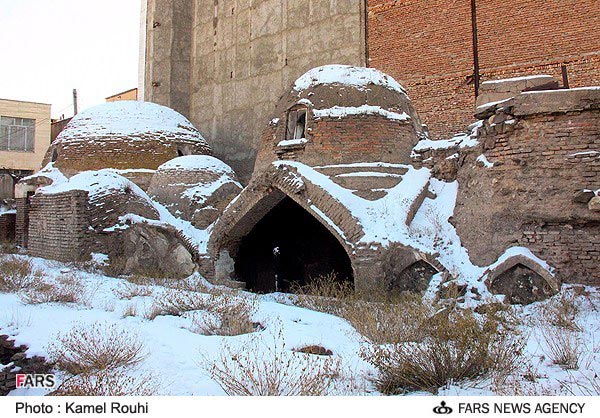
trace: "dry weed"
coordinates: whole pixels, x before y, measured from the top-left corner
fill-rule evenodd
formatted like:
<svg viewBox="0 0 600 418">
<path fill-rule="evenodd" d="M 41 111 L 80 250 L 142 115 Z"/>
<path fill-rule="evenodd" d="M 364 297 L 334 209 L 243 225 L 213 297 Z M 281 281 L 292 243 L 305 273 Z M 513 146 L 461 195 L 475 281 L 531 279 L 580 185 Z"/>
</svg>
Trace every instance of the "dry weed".
<svg viewBox="0 0 600 418">
<path fill-rule="evenodd" d="M 151 375 L 143 375 L 139 377 L 134 377 L 121 370 L 104 370 L 89 374 L 82 374 L 71 376 L 61 383 L 56 390 L 51 393 L 51 396 L 152 396 L 158 394 L 158 385 L 155 378 Z"/>
<path fill-rule="evenodd" d="M 545 353 L 552 361 L 555 364 L 566 370 L 575 370 L 579 368 L 584 348 L 584 344 L 577 332 L 565 327 L 558 327 L 546 326 L 543 333 L 543 337 L 545 341 L 547 349 Z"/>
<path fill-rule="evenodd" d="M 225 344 L 221 352 L 221 356 L 215 361 L 211 361 L 204 357 L 202 363 L 213 380 L 215 380 L 228 395 L 237 396 L 319 396 L 328 394 L 335 387 L 335 381 L 340 375 L 340 362 L 336 358 L 297 353 L 286 349 L 284 338 L 280 332 L 273 336 L 273 342 L 266 343 L 257 337 L 241 349 L 235 349 Z"/>
<path fill-rule="evenodd" d="M 422 340 L 409 342 L 401 341 L 385 345 L 373 345 L 362 351 L 361 356 L 380 372 L 372 381 L 380 392 L 387 394 L 395 394 L 415 390 L 426 390 L 434 392 L 439 388 L 452 382 L 467 381 L 479 381 L 491 377 L 499 379 L 514 372 L 520 366 L 520 358 L 524 344 L 523 338 L 502 328 L 497 322 L 486 317 L 479 319 L 469 310 L 445 309 L 429 319 L 419 331 Z"/>
<path fill-rule="evenodd" d="M 114 324 L 96 323 L 90 324 L 78 324 L 65 334 L 59 334 L 54 342 L 48 348 L 51 361 L 55 363 L 59 369 L 63 370 L 73 375 L 86 374 L 92 375 L 97 372 L 133 366 L 141 362 L 145 357 L 143 344 L 136 335 L 124 329 L 119 328 Z"/>
<path fill-rule="evenodd" d="M 120 299 L 130 300 L 138 296 L 145 297 L 153 295 L 153 290 L 148 286 L 142 285 L 138 285 L 131 283 L 127 282 L 119 287 L 113 291 L 115 294 Z"/>
<path fill-rule="evenodd" d="M 192 324 L 190 331 L 204 335 L 211 335 L 232 336 L 250 333 L 255 331 L 261 326 L 252 320 L 258 308 L 258 301 L 255 297 L 248 295 L 240 296 L 233 293 L 224 293 L 218 296 L 210 296 L 205 307 L 205 313 L 194 313 L 192 316 Z"/>
<path fill-rule="evenodd" d="M 4 257 L 0 259 L 0 292 L 7 292 L 11 293 L 18 292 L 29 287 L 34 282 L 36 278 L 40 276 L 39 272 L 34 270 L 33 265 L 31 261 L 12 256 L 8 257 Z"/>
<path fill-rule="evenodd" d="M 31 286 L 21 291 L 19 296 L 23 303 L 30 304 L 55 303 L 73 303 L 88 304 L 87 292 L 81 282 L 81 278 L 72 273 L 62 275 L 53 281 L 39 279 L 32 283 Z"/>
</svg>

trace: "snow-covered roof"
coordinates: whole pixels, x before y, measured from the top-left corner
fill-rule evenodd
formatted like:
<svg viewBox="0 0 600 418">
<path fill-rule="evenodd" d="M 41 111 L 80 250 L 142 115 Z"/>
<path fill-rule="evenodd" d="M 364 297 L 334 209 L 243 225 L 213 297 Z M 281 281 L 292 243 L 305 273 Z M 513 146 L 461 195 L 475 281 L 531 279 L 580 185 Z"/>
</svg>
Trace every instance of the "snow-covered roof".
<svg viewBox="0 0 600 418">
<path fill-rule="evenodd" d="M 345 65 L 324 65 L 310 70 L 295 81 L 294 88 L 295 91 L 301 91 L 319 85 L 334 84 L 338 84 L 350 86 L 363 90 L 369 87 L 369 85 L 378 85 L 403 94 L 407 94 L 405 90 L 396 80 L 380 71 L 373 68 L 356 67 Z"/>
<path fill-rule="evenodd" d="M 38 191 L 44 194 L 54 194 L 77 190 L 87 191 L 90 201 L 121 190 L 129 190 L 147 200 L 146 194 L 139 187 L 129 180 L 114 172 L 115 171 L 107 169 L 97 171 L 88 171 L 80 173 L 68 179 L 64 178 L 63 180 L 55 181 L 51 185 L 40 188 Z"/>
<path fill-rule="evenodd" d="M 146 134 L 161 134 L 182 140 L 199 141 L 205 143 L 204 139 L 195 127 L 184 116 L 169 108 L 149 102 L 133 101 L 117 101 L 103 104 L 90 108 L 76 115 L 59 135 L 56 141 L 61 142 L 77 141 L 92 137 L 136 137 Z"/>
<path fill-rule="evenodd" d="M 187 156 L 177 157 L 157 167 L 159 171 L 174 170 L 197 171 L 209 171 L 213 173 L 226 174 L 234 175 L 232 168 L 222 161 L 214 157 L 206 155 L 189 155 Z"/>
</svg>

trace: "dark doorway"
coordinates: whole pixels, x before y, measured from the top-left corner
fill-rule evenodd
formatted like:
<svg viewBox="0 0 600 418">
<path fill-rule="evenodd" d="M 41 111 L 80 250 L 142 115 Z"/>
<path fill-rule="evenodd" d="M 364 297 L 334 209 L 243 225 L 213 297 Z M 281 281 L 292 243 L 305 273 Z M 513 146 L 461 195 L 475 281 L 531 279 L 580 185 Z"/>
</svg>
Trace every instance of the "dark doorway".
<svg viewBox="0 0 600 418">
<path fill-rule="evenodd" d="M 320 276 L 334 273 L 338 280 L 346 280 L 353 281 L 351 262 L 343 247 L 329 231 L 309 213 L 287 196 L 254 226 L 251 232 L 242 239 L 235 262 L 236 273 L 239 280 L 245 281 L 249 290 L 262 293 L 277 291 L 285 292 L 290 290 L 294 284 L 301 286 Z"/>
</svg>

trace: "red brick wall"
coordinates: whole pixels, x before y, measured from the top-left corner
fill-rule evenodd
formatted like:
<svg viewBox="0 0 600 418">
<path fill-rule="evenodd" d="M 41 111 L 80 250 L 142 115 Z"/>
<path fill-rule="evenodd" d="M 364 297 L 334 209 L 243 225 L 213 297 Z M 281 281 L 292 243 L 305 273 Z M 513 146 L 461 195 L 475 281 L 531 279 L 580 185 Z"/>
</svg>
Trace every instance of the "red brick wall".
<svg viewBox="0 0 600 418">
<path fill-rule="evenodd" d="M 447 137 L 450 132 L 461 131 L 472 119 L 474 104 L 474 87 L 467 81 L 473 70 L 470 0 L 368 0 L 369 9 L 368 24 L 368 41 L 369 65 L 390 74 L 406 87 L 424 122 L 428 124 L 433 137 Z M 477 0 L 477 8 L 481 74 L 483 80 L 546 73 L 560 77 L 560 63 L 567 63 L 571 87 L 600 84 L 600 37 L 596 35 L 600 24 L 600 6 L 597 0 L 517 0 L 508 2 Z"/>
</svg>

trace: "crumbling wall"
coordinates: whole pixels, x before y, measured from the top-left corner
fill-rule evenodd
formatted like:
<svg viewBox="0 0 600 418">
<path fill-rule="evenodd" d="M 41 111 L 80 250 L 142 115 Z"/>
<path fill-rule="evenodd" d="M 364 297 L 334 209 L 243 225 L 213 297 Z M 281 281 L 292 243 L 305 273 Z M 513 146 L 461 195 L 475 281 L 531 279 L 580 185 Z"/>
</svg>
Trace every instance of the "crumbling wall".
<svg viewBox="0 0 600 418">
<path fill-rule="evenodd" d="M 463 244 L 468 248 L 471 259 L 478 265 L 493 263 L 508 246 L 526 245 L 538 256 L 557 268 L 560 278 L 565 281 L 595 284 L 600 283 L 598 268 L 600 264 L 600 212 L 592 210 L 588 203 L 594 192 L 581 196 L 584 190 L 597 191 L 600 187 L 600 90 L 589 89 L 528 94 L 521 94 L 485 120 L 478 137 L 480 146 L 464 154 L 458 174 L 459 194 L 453 219 Z M 484 155 L 488 163 L 487 167 L 476 159 Z"/>
<path fill-rule="evenodd" d="M 15 227 L 16 213 L 2 213 L 0 216 L 0 243 L 7 241 L 13 242 L 15 239 Z"/>
</svg>

